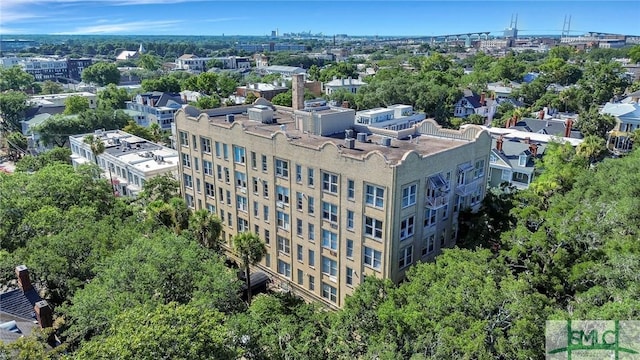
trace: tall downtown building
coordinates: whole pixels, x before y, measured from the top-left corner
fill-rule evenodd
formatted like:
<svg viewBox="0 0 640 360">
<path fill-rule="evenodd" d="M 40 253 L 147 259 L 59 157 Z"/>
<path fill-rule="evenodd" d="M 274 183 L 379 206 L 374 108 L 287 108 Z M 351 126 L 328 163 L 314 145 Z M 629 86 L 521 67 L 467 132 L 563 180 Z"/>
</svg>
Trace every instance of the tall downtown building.
<svg viewBox="0 0 640 360">
<path fill-rule="evenodd" d="M 323 106 L 293 111 L 267 105 L 222 108 L 194 117 L 179 109 L 175 118 L 182 190 L 189 206 L 196 209 L 206 209 L 217 214 L 224 223 L 223 239 L 225 250 L 234 258 L 231 240 L 235 234 L 245 231 L 255 232 L 266 242 L 268 253 L 257 267 L 270 275 L 277 285 L 309 300 L 319 300 L 333 307 L 343 307 L 345 298 L 369 275 L 401 282 L 409 266 L 419 261 L 429 261 L 444 248 L 454 246 L 457 235 L 457 216 L 460 209 L 478 206 L 484 197 L 491 137 L 476 126 L 459 131 L 442 129 L 433 120 L 416 120 L 411 108 L 403 105 L 355 114 L 353 110 Z"/>
</svg>

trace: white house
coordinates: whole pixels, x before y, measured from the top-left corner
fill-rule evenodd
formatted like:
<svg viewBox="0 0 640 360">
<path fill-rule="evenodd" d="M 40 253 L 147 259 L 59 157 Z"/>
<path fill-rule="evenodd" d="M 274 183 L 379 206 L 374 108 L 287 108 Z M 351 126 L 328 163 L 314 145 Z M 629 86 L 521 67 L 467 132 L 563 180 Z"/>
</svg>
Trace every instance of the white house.
<svg viewBox="0 0 640 360">
<path fill-rule="evenodd" d="M 106 131 L 98 130 L 93 133 L 70 136 L 70 144 L 72 152 L 71 158 L 74 166 L 96 162 L 96 158 L 90 147 L 84 140 L 88 135 L 93 135 L 102 141 L 105 146 L 105 152 L 97 156 L 97 164 L 103 171 L 103 176 L 110 180 L 115 194 L 119 196 L 137 196 L 147 181 L 156 176 L 167 174 L 177 175 L 179 157 L 177 151 L 157 144 L 119 130 Z"/>
<path fill-rule="evenodd" d="M 344 89 L 351 93 L 355 94 L 360 87 L 361 87 L 367 84 L 359 79 L 353 79 L 350 77 L 346 79 L 343 78 L 338 80 L 335 76 L 332 80 L 324 84 L 324 94 L 329 95 L 336 91 L 340 89 Z"/>
</svg>

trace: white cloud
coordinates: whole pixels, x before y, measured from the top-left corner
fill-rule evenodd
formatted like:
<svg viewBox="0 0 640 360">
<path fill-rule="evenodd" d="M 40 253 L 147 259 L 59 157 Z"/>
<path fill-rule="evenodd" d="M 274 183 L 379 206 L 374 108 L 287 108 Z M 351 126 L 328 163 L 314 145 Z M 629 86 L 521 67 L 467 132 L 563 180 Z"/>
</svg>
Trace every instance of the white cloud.
<svg viewBox="0 0 640 360">
<path fill-rule="evenodd" d="M 146 33 L 150 30 L 166 30 L 171 29 L 181 22 L 180 20 L 167 20 L 163 21 L 139 21 L 115 24 L 115 23 L 95 25 L 80 27 L 70 31 L 62 32 L 58 34 L 65 35 L 97 34 L 140 33 Z"/>
</svg>

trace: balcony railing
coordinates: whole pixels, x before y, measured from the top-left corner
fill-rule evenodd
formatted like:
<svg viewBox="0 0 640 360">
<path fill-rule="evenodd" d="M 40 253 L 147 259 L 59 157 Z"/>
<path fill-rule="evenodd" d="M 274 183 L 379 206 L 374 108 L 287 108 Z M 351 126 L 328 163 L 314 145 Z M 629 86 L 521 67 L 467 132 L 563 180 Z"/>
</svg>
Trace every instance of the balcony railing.
<svg viewBox="0 0 640 360">
<path fill-rule="evenodd" d="M 476 191 L 482 178 L 480 178 L 470 182 L 467 184 L 458 184 L 456 187 L 456 193 L 460 196 L 464 196 L 469 195 Z"/>
<path fill-rule="evenodd" d="M 443 196 L 426 196 L 425 201 L 426 199 L 426 207 L 433 209 L 437 209 L 442 207 L 448 204 L 449 201 L 448 196 L 441 195 Z"/>
</svg>

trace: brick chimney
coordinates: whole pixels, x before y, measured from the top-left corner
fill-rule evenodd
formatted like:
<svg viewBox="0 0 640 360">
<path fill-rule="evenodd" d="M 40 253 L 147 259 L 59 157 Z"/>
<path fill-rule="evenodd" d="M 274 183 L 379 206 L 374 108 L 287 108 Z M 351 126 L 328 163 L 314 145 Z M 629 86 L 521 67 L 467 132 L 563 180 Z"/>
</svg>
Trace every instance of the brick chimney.
<svg viewBox="0 0 640 360">
<path fill-rule="evenodd" d="M 501 137 L 500 135 L 496 141 L 496 150 L 500 152 L 502 152 L 503 144 L 504 140 L 502 134 Z"/>
<path fill-rule="evenodd" d="M 305 84 L 304 75 L 300 74 L 296 74 L 292 76 L 292 106 L 294 110 L 300 110 L 304 109 L 304 94 Z"/>
<path fill-rule="evenodd" d="M 530 152 L 531 152 L 533 157 L 536 157 L 537 155 L 537 151 L 538 147 L 537 144 L 533 143 L 531 143 L 529 147 Z"/>
<path fill-rule="evenodd" d="M 481 106 L 485 106 L 486 105 L 486 101 L 485 96 L 486 98 L 486 93 L 484 92 L 482 92 L 480 96 L 480 102 Z"/>
<path fill-rule="evenodd" d="M 565 130 L 564 137 L 568 137 L 567 138 L 571 137 L 571 132 L 573 124 L 573 119 L 570 118 L 565 121 Z"/>
<path fill-rule="evenodd" d="M 542 109 L 540 112 L 539 110 L 538 117 L 540 120 L 544 119 L 545 113 L 544 109 L 543 111 Z"/>
<path fill-rule="evenodd" d="M 18 265 L 15 269 L 15 273 L 17 278 L 19 287 L 21 288 L 24 293 L 25 293 L 32 289 L 33 288 L 30 280 L 28 268 L 24 265 Z"/>
<path fill-rule="evenodd" d="M 53 312 L 51 307 L 46 300 L 42 300 L 35 303 L 34 308 L 37 320 L 41 328 L 48 328 L 53 326 Z"/>
</svg>

